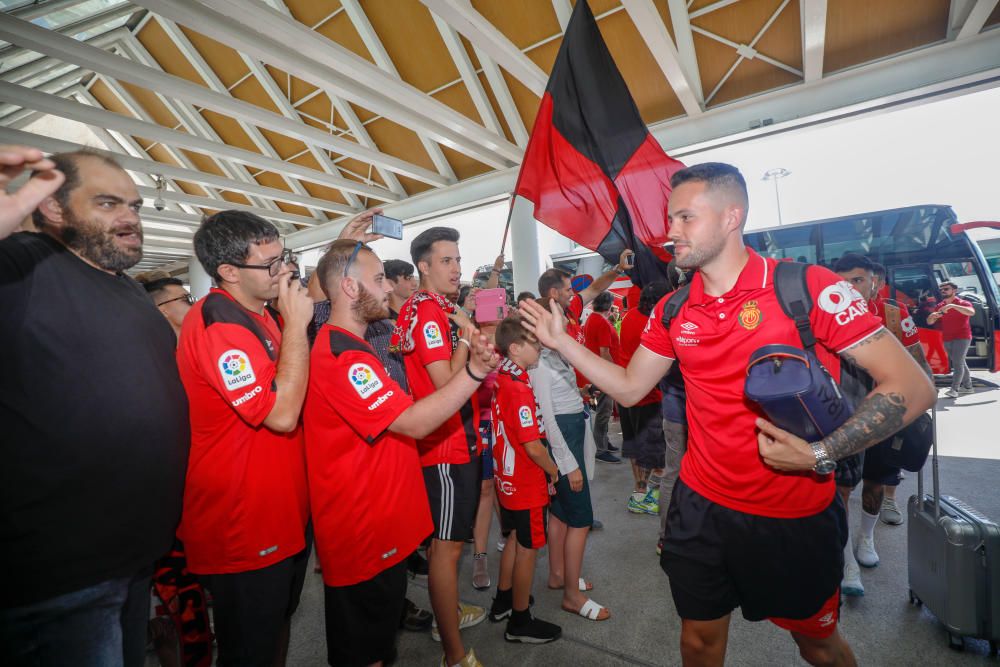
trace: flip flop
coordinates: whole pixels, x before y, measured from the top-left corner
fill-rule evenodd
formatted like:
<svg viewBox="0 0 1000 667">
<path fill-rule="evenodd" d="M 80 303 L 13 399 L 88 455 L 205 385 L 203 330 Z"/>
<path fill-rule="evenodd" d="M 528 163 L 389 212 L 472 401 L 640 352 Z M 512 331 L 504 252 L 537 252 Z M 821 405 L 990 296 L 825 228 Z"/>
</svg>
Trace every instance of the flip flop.
<svg viewBox="0 0 1000 667">
<path fill-rule="evenodd" d="M 593 584 L 580 577 L 578 587 L 579 585 L 579 591 L 584 592 L 588 592 L 593 590 Z M 549 589 L 554 590 L 563 590 L 564 586 L 548 586 Z"/>
<path fill-rule="evenodd" d="M 602 606 L 589 598 L 582 606 L 579 611 L 575 611 L 562 606 L 562 609 L 568 613 L 576 614 L 586 619 L 598 622 L 610 619 L 610 612 L 606 618 L 600 618 L 600 613 L 606 609 Z"/>
</svg>

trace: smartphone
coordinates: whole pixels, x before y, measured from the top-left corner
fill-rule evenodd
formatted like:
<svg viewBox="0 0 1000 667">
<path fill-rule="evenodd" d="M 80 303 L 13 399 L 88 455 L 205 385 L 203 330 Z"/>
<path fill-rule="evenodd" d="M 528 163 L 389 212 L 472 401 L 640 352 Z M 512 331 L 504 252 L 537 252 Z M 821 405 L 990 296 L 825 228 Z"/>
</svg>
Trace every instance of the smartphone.
<svg viewBox="0 0 1000 667">
<path fill-rule="evenodd" d="M 403 237 L 403 224 L 401 220 L 385 216 L 376 213 L 373 217 L 373 223 L 372 232 L 390 238 L 401 240 Z"/>
<path fill-rule="evenodd" d="M 623 264 L 624 268 L 629 269 L 634 268 L 635 254 L 631 253 L 626 256 Z"/>
<path fill-rule="evenodd" d="M 477 322 L 482 323 L 498 322 L 504 318 L 507 314 L 506 291 L 504 288 L 494 288 L 490 289 L 481 289 L 476 294 L 476 305 L 475 318 Z"/>
</svg>

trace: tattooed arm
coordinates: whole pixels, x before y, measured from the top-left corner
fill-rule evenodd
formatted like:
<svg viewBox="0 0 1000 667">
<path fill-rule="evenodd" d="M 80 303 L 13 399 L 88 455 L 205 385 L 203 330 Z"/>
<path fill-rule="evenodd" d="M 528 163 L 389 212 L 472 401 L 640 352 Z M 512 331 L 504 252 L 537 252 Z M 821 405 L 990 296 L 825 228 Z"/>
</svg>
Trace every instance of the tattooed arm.
<svg viewBox="0 0 1000 667">
<path fill-rule="evenodd" d="M 873 378 L 876 386 L 847 421 L 841 427 L 819 442 L 831 460 L 838 460 L 867 448 L 888 438 L 929 408 L 936 399 L 936 392 L 928 377 L 914 359 L 887 330 L 882 329 L 841 353 Z M 759 418 L 756 423 L 761 430 L 758 439 L 760 453 L 767 464 L 779 470 L 806 470 L 812 468 L 816 461 L 809 443 Z"/>
<path fill-rule="evenodd" d="M 927 361 L 922 347 L 920 343 L 916 343 L 906 348 L 906 349 L 918 364 L 927 376 L 933 381 L 934 374 Z"/>
</svg>

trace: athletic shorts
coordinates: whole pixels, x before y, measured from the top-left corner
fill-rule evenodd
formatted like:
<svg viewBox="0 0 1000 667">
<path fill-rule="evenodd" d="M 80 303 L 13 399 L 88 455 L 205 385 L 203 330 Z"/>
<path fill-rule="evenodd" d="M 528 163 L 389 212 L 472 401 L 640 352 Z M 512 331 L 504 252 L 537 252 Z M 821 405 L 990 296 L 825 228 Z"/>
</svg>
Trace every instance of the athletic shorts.
<svg viewBox="0 0 1000 667">
<path fill-rule="evenodd" d="M 381 661 L 390 664 L 396 657 L 396 637 L 403 612 L 407 585 L 407 568 L 404 560 L 367 580 L 353 585 L 338 587 L 324 586 L 326 639 L 329 664 L 346 667 L 362 667 Z"/>
<path fill-rule="evenodd" d="M 265 568 L 238 573 L 201 575 L 202 584 L 211 592 L 213 603 L 214 632 L 217 640 L 219 665 L 232 665 L 268 667 L 272 665 L 285 624 L 297 608 L 304 582 L 312 541 L 307 539 L 307 547 L 297 554 Z"/>
<path fill-rule="evenodd" d="M 664 467 L 666 446 L 662 423 L 662 412 L 660 401 L 645 405 L 639 405 L 626 408 L 619 406 L 623 438 L 622 453 L 623 458 L 633 459 L 640 468 L 657 469 Z"/>
<path fill-rule="evenodd" d="M 504 508 L 501 504 L 500 513 L 501 532 L 506 536 L 512 531 L 516 532 L 516 537 L 518 544 L 527 549 L 539 549 L 546 545 L 548 507 L 543 507 L 515 510 Z"/>
<path fill-rule="evenodd" d="M 866 457 L 866 452 L 859 452 L 838 461 L 835 471 L 835 482 L 837 486 L 852 489 L 856 487 L 862 480 L 862 474 L 864 467 L 864 460 Z"/>
<path fill-rule="evenodd" d="M 481 456 L 482 462 L 482 473 L 481 480 L 485 481 L 494 479 L 492 448 L 493 450 L 494 436 L 492 426 L 492 422 L 488 420 L 481 420 L 479 428 L 480 437 L 482 445 L 482 452 Z"/>
<path fill-rule="evenodd" d="M 871 447 L 864 452 L 864 461 L 862 478 L 867 481 L 888 486 L 898 486 L 901 480 L 901 468 L 889 465 L 886 461 L 886 453 L 892 444 L 892 438 Z"/>
<path fill-rule="evenodd" d="M 729 509 L 707 500 L 678 479 L 671 500 L 661 566 L 668 575 L 677 612 L 685 620 L 712 620 L 724 617 L 739 606 L 747 621 L 770 619 L 781 627 L 812 637 L 822 638 L 834 633 L 839 615 L 839 586 L 843 572 L 843 551 L 847 538 L 846 514 L 838 494 L 827 508 L 814 515 L 792 519 L 778 519 L 753 515 Z"/>
<path fill-rule="evenodd" d="M 423 474 L 434 525 L 433 539 L 464 542 L 472 537 L 475 518 L 481 493 L 482 464 L 479 456 L 473 456 L 470 462 L 462 464 L 439 464 L 423 467 Z"/>
<path fill-rule="evenodd" d="M 573 491 L 570 485 L 568 476 L 560 476 L 555 485 L 556 495 L 550 497 L 550 506 L 553 516 L 572 528 L 587 528 L 593 525 L 593 514 L 590 491 L 590 484 L 587 478 L 584 456 L 584 447 L 586 420 L 584 412 L 556 415 L 556 423 L 581 472 L 583 484 L 581 491 Z"/>
</svg>

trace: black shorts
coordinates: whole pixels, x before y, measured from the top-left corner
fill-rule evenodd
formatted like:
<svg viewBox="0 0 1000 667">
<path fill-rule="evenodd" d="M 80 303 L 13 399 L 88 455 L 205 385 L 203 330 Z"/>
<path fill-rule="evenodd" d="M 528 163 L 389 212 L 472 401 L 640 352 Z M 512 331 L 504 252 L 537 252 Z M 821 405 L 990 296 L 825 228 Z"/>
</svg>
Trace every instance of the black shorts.
<svg viewBox="0 0 1000 667">
<path fill-rule="evenodd" d="M 619 404 L 620 420 L 623 435 L 622 454 L 624 458 L 634 459 L 638 466 L 648 469 L 658 469 L 664 467 L 666 446 L 662 423 L 662 413 L 660 401 L 645 405 L 638 405 L 626 408 Z"/>
<path fill-rule="evenodd" d="M 433 539 L 453 541 L 464 541 L 472 537 L 475 518 L 481 493 L 482 464 L 479 456 L 474 456 L 470 462 L 462 464 L 437 464 L 424 467 L 423 474 L 434 525 Z"/>
<path fill-rule="evenodd" d="M 506 536 L 512 531 L 516 532 L 516 537 L 518 544 L 527 549 L 539 549 L 546 545 L 547 533 L 547 525 L 548 507 L 543 507 L 515 510 L 505 508 L 500 506 L 500 520 L 502 534 Z"/>
<path fill-rule="evenodd" d="M 307 547 L 297 554 L 265 568 L 240 573 L 201 575 L 199 580 L 212 594 L 214 627 L 218 648 L 218 664 L 222 666 L 233 665 L 271 667 L 285 624 L 297 608 L 304 582 L 312 541 L 307 539 Z"/>
<path fill-rule="evenodd" d="M 835 482 L 837 486 L 852 489 L 856 487 L 862 480 L 862 474 L 864 467 L 866 452 L 859 452 L 838 461 L 835 471 Z"/>
<path fill-rule="evenodd" d="M 723 507 L 703 497 L 678 479 L 671 499 L 661 565 L 669 577 L 675 606 L 681 618 L 692 620 L 714 620 L 725 616 L 738 606 L 747 620 L 815 620 L 821 627 L 796 629 L 820 637 L 826 628 L 832 634 L 836 619 L 836 606 L 827 613 L 817 615 L 832 604 L 843 574 L 843 550 L 847 537 L 846 515 L 838 494 L 826 509 L 811 516 L 793 519 L 778 519 L 747 514 Z"/>
<path fill-rule="evenodd" d="M 362 582 L 344 587 L 324 587 L 326 638 L 329 664 L 346 667 L 363 667 L 382 660 L 387 664 L 396 659 L 396 637 L 403 612 L 407 585 L 407 569 L 405 560 Z"/>
<path fill-rule="evenodd" d="M 900 468 L 888 464 L 886 460 L 886 453 L 892 444 L 892 438 L 871 447 L 864 452 L 864 462 L 862 478 L 866 481 L 887 486 L 896 486 L 901 482 Z"/>
</svg>

